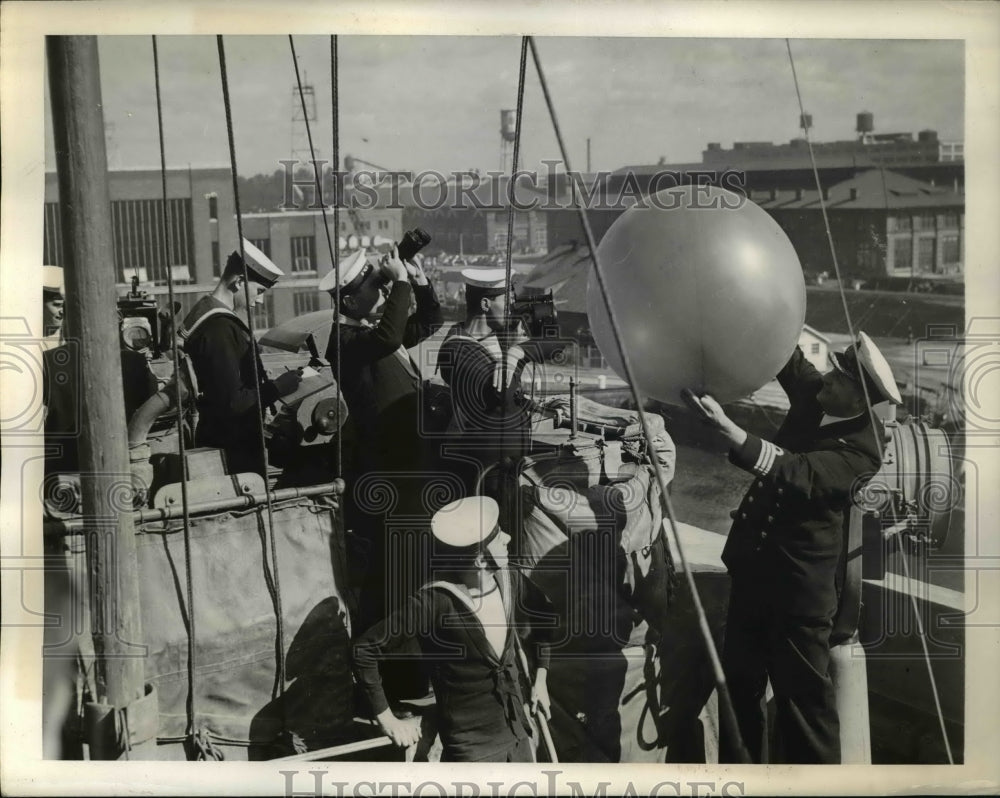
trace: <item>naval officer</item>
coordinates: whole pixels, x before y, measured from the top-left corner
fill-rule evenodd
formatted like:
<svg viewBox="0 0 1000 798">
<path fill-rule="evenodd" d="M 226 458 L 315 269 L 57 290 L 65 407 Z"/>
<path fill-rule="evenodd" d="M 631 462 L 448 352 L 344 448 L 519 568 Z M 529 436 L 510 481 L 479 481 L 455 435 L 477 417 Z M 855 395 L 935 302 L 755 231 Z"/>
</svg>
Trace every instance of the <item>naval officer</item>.
<svg viewBox="0 0 1000 798">
<path fill-rule="evenodd" d="M 833 369 L 822 375 L 797 348 L 777 378 L 790 399 L 790 408 L 772 443 L 737 426 L 710 395 L 699 398 L 708 420 L 730 445 L 730 461 L 755 476 L 737 511 L 722 556 L 732 580 L 723 662 L 741 734 L 753 761 L 761 763 L 767 727 L 762 703 L 769 678 L 775 698 L 779 757 L 784 763 L 840 763 L 839 722 L 829 670 L 829 640 L 838 603 L 836 576 L 844 545 L 844 520 L 853 496 L 881 467 L 886 431 L 868 406 L 887 401 L 900 404 L 901 398 L 889 364 L 869 336 L 862 332 L 846 351 L 831 356 Z M 722 739 L 721 756 L 736 762 L 733 740 Z"/>
<path fill-rule="evenodd" d="M 193 365 L 200 394 L 198 406 L 200 416 L 195 438 L 197 446 L 218 447 L 224 451 L 229 473 L 251 472 L 264 473 L 264 453 L 260 430 L 260 407 L 271 405 L 280 397 L 294 392 L 301 380 L 301 373 L 294 370 L 284 372 L 272 381 L 267 377 L 245 318 L 248 310 L 246 292 L 251 306 L 261 304 L 266 293 L 284 273 L 262 252 L 244 238 L 245 267 L 238 250 L 232 253 L 214 290 L 196 303 L 185 319 L 181 333 L 185 350 Z M 254 382 L 254 361 L 259 382 Z"/>
</svg>

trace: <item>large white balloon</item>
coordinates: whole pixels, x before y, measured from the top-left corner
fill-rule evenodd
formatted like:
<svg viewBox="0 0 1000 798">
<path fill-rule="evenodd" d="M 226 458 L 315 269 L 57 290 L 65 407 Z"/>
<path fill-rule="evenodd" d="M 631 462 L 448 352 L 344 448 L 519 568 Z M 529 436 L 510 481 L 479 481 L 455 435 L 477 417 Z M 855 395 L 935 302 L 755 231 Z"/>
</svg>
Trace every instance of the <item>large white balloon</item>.
<svg viewBox="0 0 1000 798">
<path fill-rule="evenodd" d="M 714 187 L 683 186 L 662 191 L 622 214 L 612 225 L 597 248 L 612 310 L 641 394 L 678 405 L 682 388 L 710 393 L 722 402 L 746 396 L 773 378 L 795 349 L 805 318 L 805 284 L 799 260 L 788 237 L 763 209 L 738 194 Z M 587 304 L 591 330 L 599 349 L 617 374 L 626 376 L 596 276 L 590 269 Z"/>
</svg>

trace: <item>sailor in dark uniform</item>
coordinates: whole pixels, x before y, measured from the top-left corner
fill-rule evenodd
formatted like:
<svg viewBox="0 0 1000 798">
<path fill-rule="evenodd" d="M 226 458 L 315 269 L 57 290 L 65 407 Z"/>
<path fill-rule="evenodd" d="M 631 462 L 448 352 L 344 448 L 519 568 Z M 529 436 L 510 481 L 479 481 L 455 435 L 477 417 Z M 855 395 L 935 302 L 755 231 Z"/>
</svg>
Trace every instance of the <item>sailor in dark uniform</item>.
<svg viewBox="0 0 1000 798">
<path fill-rule="evenodd" d="M 469 268 L 461 271 L 465 284 L 466 318 L 450 327 L 438 352 L 437 367 L 445 383 L 450 386 L 453 414 L 447 433 L 445 466 L 460 475 L 468 493 L 478 492 L 480 477 L 486 469 L 504 459 L 521 457 L 529 450 L 531 413 L 535 406 L 525 395 L 521 385 L 522 374 L 529 361 L 540 359 L 520 319 L 506 319 L 507 301 L 511 292 L 504 268 L 483 269 Z M 484 490 L 492 494 L 489 484 Z"/>
<path fill-rule="evenodd" d="M 834 369 L 822 375 L 797 349 L 777 378 L 790 399 L 790 409 L 772 444 L 736 426 L 711 396 L 700 397 L 701 406 L 730 446 L 730 461 L 756 476 L 736 513 L 722 556 L 733 579 L 722 660 L 742 736 L 753 762 L 761 762 L 767 727 L 762 703 L 768 678 L 774 694 L 780 762 L 836 764 L 840 762 L 839 722 L 829 670 L 829 640 L 838 601 L 835 579 L 842 551 L 844 519 L 853 495 L 880 469 L 886 433 L 867 403 L 902 402 L 889 364 L 868 335 L 863 333 L 845 352 L 830 356 Z M 733 740 L 722 739 L 721 756 L 736 762 Z"/>
<path fill-rule="evenodd" d="M 266 408 L 280 397 L 294 392 L 301 380 L 301 373 L 295 370 L 286 371 L 273 380 L 267 377 L 245 318 L 247 311 L 243 263 L 237 250 L 229 256 L 223 274 L 213 292 L 198 301 L 184 320 L 182 333 L 184 348 L 193 365 L 199 389 L 199 422 L 195 437 L 197 446 L 217 447 L 224 451 L 229 473 L 254 472 L 264 474 L 263 443 L 260 435 L 259 402 Z M 283 273 L 264 253 L 244 239 L 247 285 L 251 306 L 262 303 L 264 294 Z M 257 365 L 258 386 L 254 381 L 254 357 Z"/>
<path fill-rule="evenodd" d="M 535 655 L 536 673 L 532 683 L 531 704 L 548 716 L 550 703 L 547 686 L 548 649 L 555 618 L 552 606 L 538 587 L 506 561 L 509 537 L 498 524 L 499 508 L 489 497 L 471 497 L 448 504 L 431 519 L 434 550 L 433 579 L 410 597 L 404 607 L 367 632 L 355 645 L 354 669 L 384 733 L 401 747 L 418 743 L 420 719 L 396 717 L 388 703 L 379 676 L 378 664 L 416 637 L 435 692 L 437 728 L 443 746 L 442 761 L 529 762 L 533 757 L 518 668 L 522 635 L 533 643 L 525 649 Z"/>
<path fill-rule="evenodd" d="M 420 264 L 419 256 L 404 265 L 394 250 L 377 261 L 362 249 L 341 264 L 339 324 L 332 329 L 326 355 L 335 376 L 339 373 L 342 392 L 350 413 L 349 421 L 355 440 L 355 450 L 347 464 L 349 489 L 344 507 L 349 527 L 356 528 L 371 545 L 369 584 L 363 595 L 361 629 L 379 620 L 421 583 L 414 557 L 389 544 L 386 512 L 372 505 L 379 495 L 393 494 L 391 513 L 397 520 L 405 518 L 407 529 L 394 530 L 402 535 L 428 522 L 430 515 L 423 507 L 422 492 L 431 460 L 430 442 L 421 435 L 420 406 L 421 371 L 407 350 L 437 331 L 442 322 L 440 304 Z M 333 270 L 320 281 L 319 289 L 335 297 L 337 274 Z M 369 317 L 380 309 L 382 318 L 373 323 Z M 411 298 L 415 298 L 416 310 L 410 315 Z"/>
</svg>

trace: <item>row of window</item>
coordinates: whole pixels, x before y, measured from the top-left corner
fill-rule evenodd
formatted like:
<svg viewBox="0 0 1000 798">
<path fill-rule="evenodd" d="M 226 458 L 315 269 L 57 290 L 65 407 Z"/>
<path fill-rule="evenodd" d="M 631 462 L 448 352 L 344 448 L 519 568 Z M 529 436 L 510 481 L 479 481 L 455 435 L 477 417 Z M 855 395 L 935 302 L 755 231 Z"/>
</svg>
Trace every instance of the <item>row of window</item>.
<svg viewBox="0 0 1000 798">
<path fill-rule="evenodd" d="M 917 237 L 915 259 L 914 254 L 913 237 L 900 237 L 893 239 L 893 249 L 892 268 L 897 271 L 934 272 L 938 266 L 947 267 L 961 263 L 961 251 L 959 235 L 944 235 L 936 237 Z"/>
<path fill-rule="evenodd" d="M 354 223 L 350 224 L 350 230 L 358 233 L 369 232 L 373 229 L 371 220 L 360 220 L 357 225 L 361 229 L 356 231 Z M 386 219 L 377 219 L 375 229 L 381 231 L 388 231 L 390 228 L 390 220 Z M 349 224 L 344 221 L 340 221 L 339 228 L 341 233 L 345 233 L 349 232 Z"/>
<path fill-rule="evenodd" d="M 193 279 L 192 268 L 194 261 L 191 202 L 189 198 L 168 199 L 165 219 L 162 199 L 136 200 L 116 200 L 111 202 L 112 239 L 114 263 L 117 282 L 126 283 L 137 273 L 141 281 L 167 282 L 167 265 L 169 261 L 174 282 L 185 283 Z M 52 265 L 64 264 L 62 227 L 58 203 L 46 203 L 44 208 L 43 235 L 43 262 Z"/>
<path fill-rule="evenodd" d="M 924 214 L 896 215 L 888 217 L 888 232 L 903 232 L 912 230 L 931 231 L 938 229 L 959 229 L 961 216 L 957 213 L 945 213 L 940 215 L 933 213 L 922 213 Z"/>
<path fill-rule="evenodd" d="M 316 271 L 316 243 L 315 236 L 299 236 L 290 238 L 290 256 L 291 272 L 296 273 L 311 273 Z M 217 277 L 221 276 L 223 264 L 219 241 L 212 241 L 212 252 L 213 274 Z M 248 239 L 250 243 L 262 251 L 268 258 L 272 258 L 270 238 L 259 238 L 257 239 Z"/>
</svg>

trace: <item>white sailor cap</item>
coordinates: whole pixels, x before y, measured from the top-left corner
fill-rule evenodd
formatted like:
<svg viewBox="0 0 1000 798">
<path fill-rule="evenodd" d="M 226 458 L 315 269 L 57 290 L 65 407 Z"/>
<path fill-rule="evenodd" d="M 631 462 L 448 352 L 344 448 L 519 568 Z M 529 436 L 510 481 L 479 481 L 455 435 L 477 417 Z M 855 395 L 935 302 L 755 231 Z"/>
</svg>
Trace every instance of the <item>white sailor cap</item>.
<svg viewBox="0 0 1000 798">
<path fill-rule="evenodd" d="M 846 349 L 843 353 L 832 353 L 829 359 L 836 369 L 857 380 L 859 372 L 858 367 L 859 362 L 863 376 L 873 405 L 883 401 L 890 401 L 896 404 L 902 404 L 902 399 L 889 363 L 869 336 L 863 332 L 859 332 L 857 341 Z"/>
<path fill-rule="evenodd" d="M 361 248 L 340 262 L 340 288 L 342 293 L 349 293 L 357 288 L 368 276 L 375 267 L 368 261 L 366 249 Z M 335 292 L 337 283 L 337 271 L 333 269 L 321 279 L 318 288 L 321 292 Z"/>
<path fill-rule="evenodd" d="M 248 278 L 268 288 L 274 285 L 284 272 L 271 261 L 271 259 L 244 237 L 243 248 Z M 230 259 L 238 259 L 240 254 L 237 250 L 230 255 Z"/>
<path fill-rule="evenodd" d="M 438 548 L 446 552 L 463 553 L 474 553 L 479 551 L 499 534 L 499 508 L 496 501 L 491 498 L 482 496 L 471 496 L 451 502 L 435 513 L 431 520 L 431 530 Z"/>
<path fill-rule="evenodd" d="M 64 272 L 62 268 L 54 265 L 43 265 L 43 291 L 47 293 L 57 294 L 61 296 L 64 294 Z"/>
<path fill-rule="evenodd" d="M 507 289 L 506 271 L 501 268 L 467 268 L 460 271 L 467 288 L 475 289 L 485 296 L 502 295 Z"/>
</svg>

